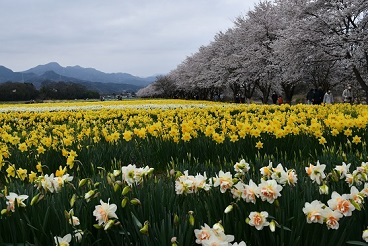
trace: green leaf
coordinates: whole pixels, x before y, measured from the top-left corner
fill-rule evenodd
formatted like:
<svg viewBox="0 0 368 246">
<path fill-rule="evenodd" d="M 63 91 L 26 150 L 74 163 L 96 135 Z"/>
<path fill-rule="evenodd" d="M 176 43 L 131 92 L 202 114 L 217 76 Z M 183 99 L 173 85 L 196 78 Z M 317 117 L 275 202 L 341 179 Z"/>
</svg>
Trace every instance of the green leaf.
<svg viewBox="0 0 368 246">
<path fill-rule="evenodd" d="M 141 228 L 142 227 L 142 223 L 137 219 L 133 213 L 131 213 L 131 215 L 133 219 L 133 220 L 138 227 Z"/>
<path fill-rule="evenodd" d="M 345 243 L 353 245 L 367 246 L 368 244 L 363 242 L 355 241 L 348 241 Z"/>
<path fill-rule="evenodd" d="M 42 229 L 43 227 L 43 231 L 46 231 L 47 227 L 47 223 L 49 218 L 49 215 L 50 207 L 47 207 L 47 209 L 45 213 L 43 224 Z"/>
<path fill-rule="evenodd" d="M 293 231 L 289 228 L 285 226 L 280 225 L 276 223 L 276 227 L 281 228 L 287 231 L 291 231 L 289 232 Z"/>
</svg>

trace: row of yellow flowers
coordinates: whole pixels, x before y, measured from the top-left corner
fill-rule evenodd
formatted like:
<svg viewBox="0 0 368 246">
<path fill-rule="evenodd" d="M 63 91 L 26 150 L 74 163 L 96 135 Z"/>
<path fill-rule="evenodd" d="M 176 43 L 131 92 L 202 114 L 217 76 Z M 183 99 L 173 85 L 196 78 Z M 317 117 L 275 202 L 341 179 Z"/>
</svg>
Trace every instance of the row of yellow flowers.
<svg viewBox="0 0 368 246">
<path fill-rule="evenodd" d="M 306 105 L 253 105 L 179 101 L 175 100 L 171 101 L 143 101 L 138 101 L 96 103 L 72 104 L 66 104 L 32 105 L 28 107 L 11 107 L 7 105 L 1 109 L 0 120 L 0 171 L 10 155 L 10 149 L 16 149 L 25 155 L 29 155 L 36 159 L 51 149 L 62 153 L 66 160 L 66 164 L 72 169 L 79 150 L 103 141 L 114 144 L 120 141 L 130 141 L 134 139 L 158 138 L 163 141 L 186 142 L 199 137 L 206 137 L 220 144 L 227 139 L 234 143 L 244 138 L 251 137 L 257 139 L 256 148 L 260 149 L 264 147 L 263 139 L 270 136 L 276 139 L 281 139 L 291 135 L 304 135 L 318 139 L 319 143 L 323 145 L 327 143 L 326 136 L 341 136 L 346 137 L 346 141 L 355 144 L 359 144 L 366 138 L 366 127 L 368 123 L 368 110 L 366 106 L 360 105 L 353 106 L 344 104 L 328 105 L 321 107 Z M 16 169 L 14 163 L 6 168 L 9 176 L 17 176 L 23 180 L 26 176 L 26 171 L 22 169 Z M 32 172 L 30 180 L 35 176 Z M 37 170 L 41 169 L 41 163 Z"/>
<path fill-rule="evenodd" d="M 263 133 L 278 138 L 282 138 L 288 135 L 306 134 L 319 138 L 327 134 L 335 136 L 341 133 L 348 137 L 360 137 L 361 130 L 365 129 L 368 123 L 368 109 L 364 106 L 353 106 L 340 104 L 331 106 L 317 107 L 306 105 L 288 106 L 290 105 L 274 106 L 219 104 L 209 104 L 204 107 L 182 108 L 178 103 L 174 108 L 166 107 L 143 108 L 135 107 L 100 108 L 81 110 L 60 110 L 56 113 L 48 111 L 37 112 L 31 111 L 11 111 L 3 112 L 0 116 L 1 125 L 0 130 L 2 143 L 17 146 L 21 151 L 25 151 L 29 148 L 36 147 L 39 154 L 43 153 L 45 148 L 51 148 L 59 150 L 87 139 L 92 139 L 96 143 L 102 140 L 113 143 L 121 138 L 129 142 L 133 137 L 145 138 L 149 136 L 158 137 L 164 140 L 181 141 L 188 141 L 193 138 L 204 135 L 219 143 L 223 142 L 227 138 L 234 142 L 247 136 L 260 137 Z"/>
</svg>

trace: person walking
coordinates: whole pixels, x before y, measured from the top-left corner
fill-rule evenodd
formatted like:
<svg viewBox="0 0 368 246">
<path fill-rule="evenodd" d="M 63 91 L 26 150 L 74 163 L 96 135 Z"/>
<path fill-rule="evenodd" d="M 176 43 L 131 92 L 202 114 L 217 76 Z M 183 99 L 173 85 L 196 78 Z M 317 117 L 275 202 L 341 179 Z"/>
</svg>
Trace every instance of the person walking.
<svg viewBox="0 0 368 246">
<path fill-rule="evenodd" d="M 284 104 L 283 103 L 283 99 L 280 95 L 277 100 L 277 104 L 280 105 Z"/>
<path fill-rule="evenodd" d="M 345 89 L 344 90 L 342 94 L 343 99 L 344 103 L 352 103 L 353 101 L 353 95 L 351 90 L 351 86 L 349 84 L 348 87 Z"/>
<path fill-rule="evenodd" d="M 323 99 L 323 103 L 328 104 L 332 104 L 334 103 L 334 99 L 332 94 L 330 90 L 328 90 L 325 94 Z"/>
<path fill-rule="evenodd" d="M 312 87 L 309 92 L 308 92 L 306 97 L 307 101 L 307 104 L 313 104 L 313 102 L 315 91 Z"/>
<path fill-rule="evenodd" d="M 324 93 L 321 87 L 317 87 L 319 88 L 315 90 L 313 101 L 313 104 L 317 104 L 318 105 L 322 103 L 324 95 Z"/>
<path fill-rule="evenodd" d="M 271 97 L 272 97 L 273 104 L 277 104 L 278 96 L 276 92 L 274 91 Z"/>
</svg>

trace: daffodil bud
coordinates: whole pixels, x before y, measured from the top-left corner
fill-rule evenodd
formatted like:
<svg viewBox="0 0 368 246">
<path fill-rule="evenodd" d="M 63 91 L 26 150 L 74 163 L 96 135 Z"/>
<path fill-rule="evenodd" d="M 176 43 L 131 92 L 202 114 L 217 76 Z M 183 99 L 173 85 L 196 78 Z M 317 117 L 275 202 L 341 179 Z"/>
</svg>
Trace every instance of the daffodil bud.
<svg viewBox="0 0 368 246">
<path fill-rule="evenodd" d="M 76 194 L 73 194 L 72 198 L 70 200 L 70 206 L 73 207 L 75 203 L 77 196 Z"/>
<path fill-rule="evenodd" d="M 113 170 L 113 175 L 116 177 L 121 174 L 121 170 Z"/>
<path fill-rule="evenodd" d="M 3 215 L 7 213 L 9 211 L 6 209 L 2 209 L 1 211 L 1 215 Z"/>
<path fill-rule="evenodd" d="M 193 215 L 193 211 L 189 211 L 188 214 L 189 212 L 189 224 L 192 226 L 194 226 L 195 219 Z"/>
<path fill-rule="evenodd" d="M 128 198 L 126 197 L 125 196 L 121 203 L 122 208 L 124 208 L 126 205 L 128 201 Z"/>
<path fill-rule="evenodd" d="M 96 188 L 101 184 L 100 182 L 96 182 L 94 185 L 95 189 Z"/>
<path fill-rule="evenodd" d="M 145 221 L 144 226 L 140 229 L 140 233 L 147 235 L 148 234 L 148 230 L 149 222 L 147 221 Z"/>
<path fill-rule="evenodd" d="M 105 224 L 104 229 L 105 231 L 111 228 L 114 224 L 114 220 L 110 220 Z"/>
<path fill-rule="evenodd" d="M 323 185 L 319 187 L 319 193 L 322 194 L 328 194 L 329 192 L 329 187 L 325 184 L 323 184 Z"/>
<path fill-rule="evenodd" d="M 135 198 L 133 198 L 130 202 L 131 204 L 136 205 L 141 205 L 141 203 L 139 199 Z"/>
<path fill-rule="evenodd" d="M 273 220 L 269 223 L 269 227 L 271 231 L 271 232 L 275 232 L 276 224 L 274 220 Z"/>
<path fill-rule="evenodd" d="M 361 206 L 353 199 L 350 199 L 351 204 L 355 207 L 356 210 L 360 211 L 361 210 Z"/>
<path fill-rule="evenodd" d="M 106 180 L 107 178 L 107 183 L 110 185 L 114 182 L 112 178 L 111 179 L 110 175 L 107 175 Z"/>
<path fill-rule="evenodd" d="M 131 191 L 131 188 L 129 186 L 125 186 L 122 192 L 123 197 L 124 196 L 129 192 Z"/>
<path fill-rule="evenodd" d="M 229 205 L 228 205 L 224 211 L 224 213 L 228 213 L 232 211 L 233 209 L 233 205 L 231 204 Z"/>
<path fill-rule="evenodd" d="M 172 245 L 173 246 L 177 246 L 177 238 L 176 237 L 172 237 L 171 241 Z"/>
<path fill-rule="evenodd" d="M 224 232 L 224 229 L 221 223 L 221 221 L 219 221 L 219 222 L 213 225 L 213 229 L 216 230 L 218 230 Z"/>
<path fill-rule="evenodd" d="M 85 194 L 84 198 L 88 201 L 95 195 L 95 190 L 91 190 L 89 191 Z"/>
<path fill-rule="evenodd" d="M 176 213 L 174 216 L 174 220 L 173 220 L 175 225 L 177 225 L 179 222 L 179 217 Z"/>
<path fill-rule="evenodd" d="M 81 179 L 79 182 L 79 187 L 80 187 L 84 186 L 87 182 L 87 179 Z"/>
<path fill-rule="evenodd" d="M 117 192 L 119 190 L 120 186 L 116 183 L 114 185 L 114 192 Z"/>
<path fill-rule="evenodd" d="M 38 203 L 39 199 L 41 193 L 38 193 L 37 195 L 32 198 L 30 205 L 32 206 L 37 203 Z"/>
</svg>

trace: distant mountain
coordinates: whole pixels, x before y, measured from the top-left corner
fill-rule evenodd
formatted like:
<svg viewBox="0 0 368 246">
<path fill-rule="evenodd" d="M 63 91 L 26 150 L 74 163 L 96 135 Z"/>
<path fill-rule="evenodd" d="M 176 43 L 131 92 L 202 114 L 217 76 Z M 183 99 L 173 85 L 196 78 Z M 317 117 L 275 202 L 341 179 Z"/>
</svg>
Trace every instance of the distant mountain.
<svg viewBox="0 0 368 246">
<path fill-rule="evenodd" d="M 10 69 L 7 68 L 3 66 L 0 66 L 0 84 L 1 82 L 14 81 L 25 82 L 26 80 L 37 76 L 36 74 L 30 73 L 14 72 Z"/>
<path fill-rule="evenodd" d="M 4 75 L 4 77 L 11 76 L 12 76 L 14 72 L 10 69 L 7 68 L 3 66 L 0 66 L 0 81 Z"/>
<path fill-rule="evenodd" d="M 40 65 L 22 72 L 14 72 L 10 69 L 0 65 L 0 83 L 9 81 L 18 82 L 26 82 L 33 83 L 38 90 L 40 88 L 43 81 L 62 81 L 82 84 L 90 90 L 95 90 L 102 94 L 116 93 L 117 94 L 126 91 L 131 91 L 135 92 L 153 82 L 157 78 L 154 76 L 143 78 L 138 77 L 125 73 L 105 73 L 92 68 L 85 68 L 78 66 L 72 66 L 62 67 L 57 62 L 52 62 L 44 65 Z"/>
<path fill-rule="evenodd" d="M 62 67 L 57 62 L 52 62 L 44 65 L 39 65 L 33 68 L 24 71 L 24 73 L 33 73 L 39 75 L 41 75 L 48 71 L 52 71 L 63 76 L 70 77 L 86 81 L 108 83 L 119 83 L 130 84 L 145 87 L 156 79 L 153 76 L 145 78 L 138 77 L 127 73 L 105 73 L 97 70 L 93 68 L 84 68 L 80 66 L 72 66 Z"/>
<path fill-rule="evenodd" d="M 23 73 L 26 74 L 32 74 L 35 76 L 31 77 L 30 77 L 26 80 L 23 82 L 28 82 L 33 84 L 37 89 L 39 89 L 44 81 L 54 81 L 56 82 L 61 81 L 77 83 L 81 83 L 84 82 L 84 81 L 69 77 L 59 75 L 53 71 L 46 71 L 46 72 L 40 75 L 37 75 L 33 73 Z M 17 81 L 20 82 L 22 81 Z"/>
</svg>

